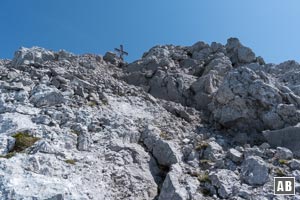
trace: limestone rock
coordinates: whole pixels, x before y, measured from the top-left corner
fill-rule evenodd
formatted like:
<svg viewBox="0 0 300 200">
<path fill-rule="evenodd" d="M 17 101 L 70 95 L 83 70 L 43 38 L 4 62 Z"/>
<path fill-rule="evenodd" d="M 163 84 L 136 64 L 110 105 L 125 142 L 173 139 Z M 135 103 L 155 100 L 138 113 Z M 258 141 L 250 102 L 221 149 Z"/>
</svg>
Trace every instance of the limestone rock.
<svg viewBox="0 0 300 200">
<path fill-rule="evenodd" d="M 13 137 L 9 136 L 1 136 L 0 139 L 0 154 L 3 155 L 4 155 L 10 152 L 13 148 L 15 144 L 15 139 Z"/>
<path fill-rule="evenodd" d="M 235 188 L 237 188 L 239 187 L 238 176 L 233 172 L 229 170 L 223 169 L 222 169 L 215 172 L 213 172 L 209 175 L 210 181 L 211 179 L 211 184 L 217 188 L 218 195 L 222 198 L 227 198 L 231 196 L 234 192 Z"/>
<path fill-rule="evenodd" d="M 295 125 L 297 126 L 292 126 L 278 130 L 270 131 L 266 131 L 263 133 L 265 138 L 267 139 L 268 143 L 274 147 L 285 147 L 291 150 L 296 157 L 300 157 L 300 150 L 298 142 L 300 140 L 300 136 L 299 131 L 300 133 L 300 129 L 299 125 Z"/>
<path fill-rule="evenodd" d="M 255 156 L 251 156 L 247 158 L 246 158 L 242 165 L 241 172 L 241 176 L 242 180 L 246 182 L 247 184 L 255 186 L 264 184 L 269 180 L 268 171 L 268 167 L 266 163 L 259 157 Z"/>
<path fill-rule="evenodd" d="M 22 64 L 29 65 L 41 64 L 44 62 L 49 61 L 53 61 L 55 60 L 55 56 L 53 52 L 39 47 L 35 47 L 29 48 L 22 47 L 16 52 L 12 62 L 12 65 L 15 66 L 24 65 Z"/>
<path fill-rule="evenodd" d="M 65 100 L 63 96 L 60 92 L 60 91 L 55 88 L 48 87 L 44 85 L 39 85 L 33 89 L 30 99 L 30 102 L 34 104 L 37 107 L 48 106 L 52 106 L 61 104 L 65 102 Z"/>
<path fill-rule="evenodd" d="M 234 162 L 241 162 L 243 158 L 243 154 L 237 150 L 235 149 L 229 149 L 228 154 L 229 159 L 230 159 Z"/>
<path fill-rule="evenodd" d="M 151 151 L 156 160 L 157 160 L 158 164 L 165 166 L 171 166 L 172 164 L 176 164 L 179 160 L 180 156 L 175 147 L 167 141 L 162 140 L 159 136 L 160 130 L 154 127 L 148 126 L 146 130 L 144 132 L 142 136 L 142 140 L 143 142 L 147 147 L 149 151 Z"/>
<path fill-rule="evenodd" d="M 37 47 L 19 49 L 12 60 L 0 60 L 0 177 L 0 199 L 108 199 L 189 199 L 193 200 L 226 198 L 231 199 L 274 199 L 272 177 L 279 175 L 294 176 L 299 181 L 299 132 L 297 124 L 300 120 L 300 65 L 293 60 L 278 64 L 267 64 L 249 48 L 244 46 L 238 39 L 230 38 L 226 44 L 198 42 L 191 46 L 157 45 L 148 51 L 138 60 L 128 64 L 120 59 L 116 54 L 109 52 L 104 56 L 91 54 L 75 55 L 64 50 L 56 52 Z M 33 143 L 26 137 L 16 137 L 16 132 L 20 136 L 29 134 L 40 139 Z M 21 147 L 26 150 L 18 153 L 14 147 Z M 296 192 L 295 199 L 300 197 Z"/>
<path fill-rule="evenodd" d="M 289 149 L 282 147 L 277 147 L 276 150 L 277 150 L 275 156 L 279 159 L 285 160 L 289 160 L 293 158 L 293 154 Z"/>
<path fill-rule="evenodd" d="M 295 159 L 294 159 L 290 162 L 290 166 L 292 170 L 300 170 L 300 161 Z"/>
<path fill-rule="evenodd" d="M 187 191 L 181 186 L 179 182 L 180 176 L 177 176 L 181 173 L 178 165 L 174 165 L 172 168 L 172 169 L 167 175 L 162 186 L 162 189 L 158 199 L 160 200 L 169 199 L 179 200 L 183 200 L 188 198 Z"/>
<path fill-rule="evenodd" d="M 255 55 L 251 49 L 247 47 L 243 46 L 237 38 L 229 38 L 226 45 L 226 50 L 229 57 L 234 65 L 237 65 L 241 63 L 250 63 L 255 61 Z"/>
<path fill-rule="evenodd" d="M 204 152 L 204 158 L 212 161 L 216 161 L 222 159 L 224 157 L 224 153 L 222 148 L 219 144 L 214 141 L 210 142 L 209 142 L 207 147 Z"/>
</svg>

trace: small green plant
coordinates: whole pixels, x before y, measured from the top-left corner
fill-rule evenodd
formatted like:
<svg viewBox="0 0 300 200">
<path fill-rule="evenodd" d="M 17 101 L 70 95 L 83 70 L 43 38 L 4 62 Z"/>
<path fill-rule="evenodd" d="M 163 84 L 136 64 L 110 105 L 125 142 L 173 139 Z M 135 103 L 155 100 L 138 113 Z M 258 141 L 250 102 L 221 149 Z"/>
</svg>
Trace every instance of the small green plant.
<svg viewBox="0 0 300 200">
<path fill-rule="evenodd" d="M 0 158 L 4 158 L 8 159 L 14 156 L 15 156 L 16 152 L 11 152 L 9 153 L 5 154 L 7 155 L 1 155 Z"/>
<path fill-rule="evenodd" d="M 30 147 L 36 142 L 39 140 L 40 140 L 40 138 L 32 136 L 26 133 L 25 133 L 20 132 L 15 134 L 11 137 L 15 138 L 15 143 L 14 148 L 9 152 L 21 152 Z"/>
<path fill-rule="evenodd" d="M 87 104 L 88 106 L 93 107 L 97 106 L 97 102 L 93 101 L 89 101 Z"/>
<path fill-rule="evenodd" d="M 275 168 L 275 170 L 274 171 L 277 176 L 282 177 L 286 176 L 286 174 L 283 170 L 279 168 Z"/>
<path fill-rule="evenodd" d="M 64 161 L 68 164 L 75 165 L 76 163 L 77 162 L 73 159 L 68 159 Z"/>
<path fill-rule="evenodd" d="M 201 165 L 202 164 L 210 164 L 211 162 L 212 161 L 205 159 L 203 159 L 199 161 Z"/>
<path fill-rule="evenodd" d="M 76 135 L 79 136 L 80 134 L 80 132 L 76 130 L 71 129 L 70 131 L 71 133 Z"/>
<path fill-rule="evenodd" d="M 205 188 L 204 188 L 202 189 L 201 190 L 202 194 L 205 196 L 210 196 L 211 194 L 210 190 L 209 190 Z"/>
<path fill-rule="evenodd" d="M 202 141 L 200 142 L 196 145 L 195 150 L 199 151 L 203 149 L 206 149 L 208 147 L 208 143 L 206 141 Z"/>
<path fill-rule="evenodd" d="M 165 131 L 161 131 L 160 133 L 160 137 L 166 140 L 171 140 L 172 139 L 169 134 Z"/>
<path fill-rule="evenodd" d="M 101 100 L 102 104 L 103 105 L 108 105 L 108 100 L 107 99 L 103 99 Z"/>
<path fill-rule="evenodd" d="M 209 174 L 207 173 L 201 173 L 203 174 L 199 174 L 197 177 L 199 181 L 200 182 L 205 183 L 203 182 L 207 182 L 211 183 L 211 180 L 209 178 Z"/>
<path fill-rule="evenodd" d="M 283 165 L 287 165 L 288 164 L 288 160 L 281 159 L 277 162 L 279 162 L 279 164 Z"/>
<path fill-rule="evenodd" d="M 40 138 L 29 135 L 28 133 L 19 132 L 11 136 L 14 138 L 15 138 L 15 144 L 12 150 L 5 155 L 1 155 L 0 158 L 4 158 L 8 159 L 16 155 L 16 153 L 21 152 L 22 152 L 26 149 L 30 147 L 36 142 L 39 140 L 40 140 Z"/>
</svg>

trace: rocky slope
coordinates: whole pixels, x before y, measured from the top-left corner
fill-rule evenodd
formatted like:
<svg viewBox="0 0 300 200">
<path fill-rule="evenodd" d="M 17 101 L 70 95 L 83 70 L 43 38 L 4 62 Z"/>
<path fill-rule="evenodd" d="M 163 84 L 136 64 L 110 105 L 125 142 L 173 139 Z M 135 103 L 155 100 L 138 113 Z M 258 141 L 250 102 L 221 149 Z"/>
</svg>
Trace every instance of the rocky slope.
<svg viewBox="0 0 300 200">
<path fill-rule="evenodd" d="M 193 199 L 300 199 L 300 106 L 300 65 L 294 61 L 288 61 L 278 65 L 266 63 L 249 48 L 242 45 L 238 39 L 230 38 L 226 45 L 215 43 L 208 45 L 201 41 L 190 47 L 167 45 L 154 47 L 144 54 L 141 59 L 129 64 L 122 61 L 114 54 L 109 52 L 104 56 L 87 54 L 83 55 L 74 55 L 65 51 L 55 52 L 36 47 L 19 49 L 12 60 L 0 60 L 0 199 L 50 200 L 71 199 L 144 199 L 173 200 Z M 273 196 L 273 176 L 296 176 L 296 196 Z"/>
</svg>

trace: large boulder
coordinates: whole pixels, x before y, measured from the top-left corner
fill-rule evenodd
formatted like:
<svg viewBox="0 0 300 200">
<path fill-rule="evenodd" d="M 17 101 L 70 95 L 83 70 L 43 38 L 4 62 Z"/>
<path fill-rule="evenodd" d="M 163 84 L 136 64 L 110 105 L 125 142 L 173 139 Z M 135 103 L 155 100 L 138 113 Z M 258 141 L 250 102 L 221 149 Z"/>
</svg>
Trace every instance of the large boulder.
<svg viewBox="0 0 300 200">
<path fill-rule="evenodd" d="M 239 187 L 239 184 L 238 177 L 233 171 L 225 169 L 220 169 L 219 171 L 213 172 L 209 175 L 209 179 L 210 179 L 212 185 L 216 187 L 218 195 L 222 198 L 227 198 L 234 193 L 234 189 Z"/>
<path fill-rule="evenodd" d="M 265 163 L 263 159 L 257 156 L 250 156 L 242 163 L 241 172 L 241 179 L 248 184 L 254 186 L 264 185 L 269 179 L 268 167 L 266 163 Z"/>
<path fill-rule="evenodd" d="M 179 161 L 181 156 L 180 154 L 173 144 L 160 138 L 161 131 L 157 128 L 153 126 L 148 126 L 144 131 L 141 136 L 141 140 L 147 148 L 153 155 L 153 156 L 157 161 L 159 165 L 170 167 L 171 165 L 175 164 Z"/>
<path fill-rule="evenodd" d="M 43 84 L 36 86 L 32 91 L 31 93 L 30 102 L 36 106 L 36 107 L 49 106 L 59 105 L 65 102 L 64 96 L 61 93 L 57 88 L 53 87 L 49 87 Z"/>
<path fill-rule="evenodd" d="M 179 175 L 183 172 L 178 164 L 172 167 L 172 169 L 167 175 L 162 186 L 160 195 L 159 196 L 158 200 L 172 199 L 173 200 L 183 200 L 188 199 L 188 194 L 185 188 L 181 186 L 180 182 L 181 176 Z"/>
<path fill-rule="evenodd" d="M 235 65 L 239 65 L 254 62 L 256 59 L 255 54 L 250 48 L 243 46 L 237 38 L 229 38 L 227 42 L 226 47 L 227 54 L 231 60 L 234 66 Z"/>
<path fill-rule="evenodd" d="M 12 65 L 16 67 L 20 65 L 39 65 L 47 61 L 54 61 L 56 57 L 55 56 L 54 52 L 44 49 L 45 48 L 35 47 L 29 48 L 21 47 L 17 52 L 16 50 L 14 57 L 12 61 Z"/>
<path fill-rule="evenodd" d="M 282 128 L 285 126 L 295 125 L 300 119 L 300 113 L 297 109 L 297 106 L 292 103 L 296 103 L 288 96 L 295 95 L 291 93 L 284 94 L 276 81 L 270 78 L 270 74 L 263 72 L 264 69 L 255 64 L 238 68 L 229 72 L 225 77 L 217 92 L 214 94 L 212 102 L 209 106 L 212 113 L 212 119 L 217 122 L 222 126 L 226 128 L 235 128 L 246 132 L 257 131 L 262 131 L 268 129 L 277 129 Z"/>
<path fill-rule="evenodd" d="M 300 158 L 300 147 L 299 143 L 300 139 L 300 122 L 298 125 L 294 126 L 287 127 L 279 130 L 269 131 L 264 131 L 263 134 L 266 139 L 271 146 L 276 147 L 285 147 L 289 149 L 293 152 L 294 156 Z"/>
<path fill-rule="evenodd" d="M 207 144 L 207 147 L 204 152 L 204 158 L 209 160 L 214 161 L 222 160 L 224 157 L 225 156 L 224 153 L 222 146 L 220 146 L 217 142 L 213 141 L 212 141 Z"/>
</svg>

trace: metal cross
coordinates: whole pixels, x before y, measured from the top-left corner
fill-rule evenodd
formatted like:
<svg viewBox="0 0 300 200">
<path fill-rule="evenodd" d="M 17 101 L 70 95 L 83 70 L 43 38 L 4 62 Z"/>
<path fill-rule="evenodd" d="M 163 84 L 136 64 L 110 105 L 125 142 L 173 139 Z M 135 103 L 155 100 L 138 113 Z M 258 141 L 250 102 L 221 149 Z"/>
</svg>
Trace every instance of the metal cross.
<svg viewBox="0 0 300 200">
<path fill-rule="evenodd" d="M 123 60 L 123 56 L 126 55 L 124 56 L 128 56 L 128 54 L 125 50 L 124 52 L 123 45 L 120 45 L 120 49 L 116 48 L 115 47 L 115 51 L 119 54 L 120 59 Z"/>
</svg>

